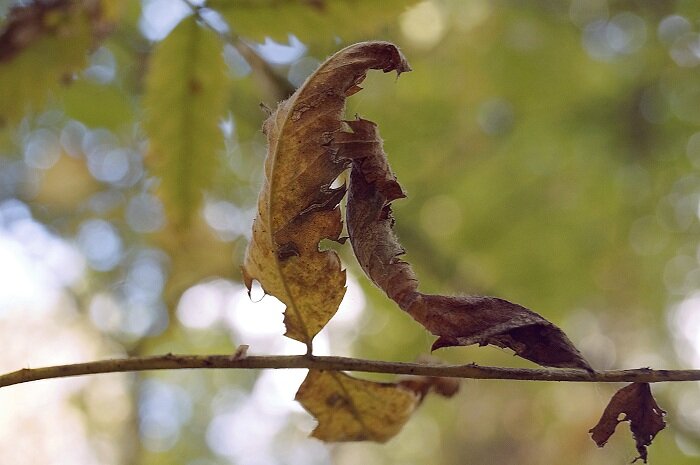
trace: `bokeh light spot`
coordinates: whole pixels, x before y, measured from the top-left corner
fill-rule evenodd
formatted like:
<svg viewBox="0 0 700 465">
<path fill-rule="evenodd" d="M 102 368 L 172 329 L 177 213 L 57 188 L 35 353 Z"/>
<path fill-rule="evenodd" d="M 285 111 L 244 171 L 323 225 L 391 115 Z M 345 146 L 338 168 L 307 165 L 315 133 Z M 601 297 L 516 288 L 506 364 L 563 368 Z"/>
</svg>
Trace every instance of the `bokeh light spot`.
<svg viewBox="0 0 700 465">
<path fill-rule="evenodd" d="M 445 33 L 446 27 L 444 14 L 435 2 L 431 1 L 423 1 L 414 6 L 404 13 L 399 18 L 401 30 L 407 40 L 417 47 L 426 48 L 430 48 L 434 46 L 441 40 Z"/>
<path fill-rule="evenodd" d="M 421 225 L 425 232 L 437 239 L 453 236 L 458 232 L 462 224 L 462 213 L 459 204 L 451 197 L 440 195 L 431 198 L 426 201 L 421 208 L 420 213 Z"/>
<path fill-rule="evenodd" d="M 188 289 L 182 296 L 177 307 L 177 315 L 178 319 L 184 326 L 197 329 L 204 329 L 209 327 L 216 323 L 220 318 L 225 308 L 226 300 L 232 287 L 228 282 L 221 280 L 197 285 Z"/>
<path fill-rule="evenodd" d="M 52 167 L 58 160 L 61 154 L 61 146 L 58 136 L 52 131 L 45 129 L 39 129 L 32 133 L 25 145 L 24 157 L 25 163 L 31 167 L 46 170 Z"/>
<path fill-rule="evenodd" d="M 669 52 L 670 56 L 678 66 L 685 67 L 696 67 L 700 62 L 700 34 L 689 32 L 682 35 L 675 40 L 672 45 Z"/>
<path fill-rule="evenodd" d="M 162 203 L 159 199 L 152 195 L 143 193 L 136 195 L 129 200 L 126 213 L 126 220 L 133 231 L 143 233 L 148 233 L 156 231 L 162 228 L 165 222 L 165 215 Z"/>
<path fill-rule="evenodd" d="M 511 104 L 506 100 L 498 98 L 494 98 L 486 101 L 479 108 L 477 116 L 477 121 L 482 130 L 486 133 L 493 136 L 498 136 L 506 134 L 512 129 L 514 122 L 514 112 Z"/>
<path fill-rule="evenodd" d="M 685 17 L 678 15 L 669 15 L 661 20 L 657 29 L 657 34 L 661 42 L 662 42 L 668 45 L 672 44 L 679 38 L 691 31 L 691 23 Z"/>
<path fill-rule="evenodd" d="M 191 14 L 191 8 L 184 2 L 174 2 L 171 0 L 144 0 L 142 3 L 142 15 L 139 21 L 139 27 L 144 37 L 152 41 L 159 41 L 166 37 L 177 25 L 180 21 Z"/>
<path fill-rule="evenodd" d="M 147 380 L 142 386 L 139 398 L 139 431 L 145 447 L 155 452 L 165 451 L 173 447 L 178 440 L 181 427 L 190 417 L 192 413 L 192 407 L 190 398 L 186 391 L 178 386 L 154 380 Z"/>
<path fill-rule="evenodd" d="M 88 220 L 81 224 L 77 237 L 78 246 L 87 259 L 90 266 L 99 271 L 107 271 L 112 269 L 120 262 L 122 254 L 122 241 L 116 229 L 108 221 L 97 219 Z"/>
<path fill-rule="evenodd" d="M 264 43 L 255 45 L 256 51 L 267 61 L 271 63 L 280 65 L 284 64 L 288 64 L 300 58 L 306 51 L 306 47 L 295 35 L 288 35 L 288 44 L 283 44 L 275 41 L 269 38 L 265 39 Z"/>
<path fill-rule="evenodd" d="M 86 77 L 91 80 L 101 84 L 106 84 L 114 80 L 116 73 L 116 60 L 111 50 L 105 47 L 99 47 L 90 57 L 90 63 L 88 67 L 84 72 Z"/>
</svg>

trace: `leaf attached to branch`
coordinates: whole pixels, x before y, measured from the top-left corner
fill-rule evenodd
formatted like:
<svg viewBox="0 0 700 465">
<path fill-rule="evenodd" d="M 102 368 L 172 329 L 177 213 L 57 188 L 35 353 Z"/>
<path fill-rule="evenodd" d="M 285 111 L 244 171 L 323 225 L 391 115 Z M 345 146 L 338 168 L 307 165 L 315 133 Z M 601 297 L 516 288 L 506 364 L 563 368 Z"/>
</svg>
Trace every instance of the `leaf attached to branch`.
<svg viewBox="0 0 700 465">
<path fill-rule="evenodd" d="M 383 383 L 358 379 L 343 373 L 311 369 L 297 393 L 296 400 L 319 421 L 311 436 L 327 442 L 365 441 L 385 442 L 398 433 L 427 393 L 432 390 L 448 398 L 455 393 L 457 381 L 449 379 L 421 377 L 406 379 L 398 383 Z"/>
<path fill-rule="evenodd" d="M 611 399 L 596 426 L 589 431 L 593 439 L 599 447 L 603 447 L 612 435 L 620 422 L 629 421 L 631 431 L 636 442 L 636 446 L 639 456 L 634 461 L 641 459 L 647 464 L 647 449 L 658 432 L 665 428 L 665 422 L 663 418 L 666 412 L 659 407 L 652 394 L 648 383 L 633 383 L 617 391 Z M 620 419 L 621 413 L 625 416 Z"/>
<path fill-rule="evenodd" d="M 389 166 L 376 124 L 359 118 L 346 122 L 349 130 L 335 135 L 333 143 L 338 155 L 352 160 L 347 215 L 349 237 L 356 256 L 367 276 L 404 310 L 431 332 L 439 337 L 432 348 L 461 345 L 488 344 L 511 349 L 519 356 L 545 366 L 592 369 L 561 330 L 538 314 L 526 308 L 499 298 L 479 296 L 453 297 L 423 294 L 417 291 L 418 281 L 410 265 L 399 258 L 404 252 L 393 231 L 393 219 L 390 203 L 406 196 Z"/>
<path fill-rule="evenodd" d="M 310 345 L 311 341 L 335 313 L 344 294 L 345 273 L 335 251 L 319 251 L 319 242 L 324 239 L 338 241 L 342 228 L 341 216 L 338 205 L 345 193 L 345 187 L 331 188 L 332 183 L 347 166 L 347 161 L 336 156 L 329 145 L 332 135 L 341 129 L 346 97 L 358 91 L 369 69 L 402 72 L 409 70 L 408 64 L 395 46 L 385 42 L 363 42 L 343 49 L 324 62 L 289 99 L 281 103 L 265 122 L 263 127 L 268 139 L 268 152 L 265 164 L 265 177 L 258 201 L 258 210 L 242 270 L 245 282 L 249 289 L 254 279 L 260 282 L 265 292 L 275 296 L 287 305 L 285 312 L 286 336 Z"/>
</svg>

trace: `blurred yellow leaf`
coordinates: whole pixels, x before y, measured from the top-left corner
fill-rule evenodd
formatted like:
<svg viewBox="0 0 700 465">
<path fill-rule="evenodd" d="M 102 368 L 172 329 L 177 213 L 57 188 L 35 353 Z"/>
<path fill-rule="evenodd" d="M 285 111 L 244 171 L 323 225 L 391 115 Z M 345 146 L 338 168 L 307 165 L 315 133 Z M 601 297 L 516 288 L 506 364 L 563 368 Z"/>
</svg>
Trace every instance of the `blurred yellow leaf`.
<svg viewBox="0 0 700 465">
<path fill-rule="evenodd" d="M 0 89 L 0 125 L 17 121 L 29 112 L 41 110 L 51 92 L 72 81 L 75 72 L 86 66 L 88 55 L 97 42 L 106 36 L 120 17 L 124 2 L 113 0 L 92 1 L 88 0 L 79 0 L 70 2 L 35 2 L 27 5 L 13 7 L 0 33 L 0 75 L 2 82 Z"/>
<path fill-rule="evenodd" d="M 68 116 L 92 127 L 101 127 L 114 128 L 133 120 L 134 115 L 132 103 L 127 94 L 114 85 L 102 85 L 83 79 L 71 84 L 62 94 L 63 109 Z"/>
<path fill-rule="evenodd" d="M 296 400 L 318 420 L 318 424 L 312 433 L 313 437 L 329 442 L 369 440 L 379 442 L 385 442 L 397 434 L 410 417 L 422 397 L 408 389 L 393 383 L 382 383 L 357 379 L 340 372 L 330 372 L 319 370 L 310 370 L 296 395 Z"/>
<path fill-rule="evenodd" d="M 93 42 L 90 13 L 61 2 L 50 6 L 38 4 L 12 10 L 0 36 L 0 77 L 2 81 L 0 88 L 0 123 L 11 123 L 17 121 L 29 111 L 38 111 L 44 105 L 50 92 L 59 88 L 63 82 L 69 82 L 72 78 L 72 74 L 86 64 L 88 51 Z"/>
<path fill-rule="evenodd" d="M 146 92 L 144 104 L 146 111 L 145 126 L 150 138 L 150 145 L 147 159 L 154 173 L 162 178 L 161 194 L 164 199 L 168 214 L 178 225 L 186 225 L 202 200 L 202 190 L 208 186 L 215 168 L 217 151 L 223 147 L 223 135 L 219 127 L 227 105 L 229 86 L 226 67 L 222 54 L 222 44 L 214 31 L 200 27 L 194 18 L 190 17 L 182 21 L 155 49 L 146 81 Z"/>
<path fill-rule="evenodd" d="M 357 0 L 353 1 L 295 0 L 282 2 L 270 0 L 250 0 L 244 1 L 216 0 L 208 3 L 208 6 L 221 12 L 229 23 L 235 34 L 261 41 L 267 37 L 280 41 L 286 42 L 289 34 L 294 34 L 303 42 L 330 41 L 338 37 L 345 41 L 368 38 L 383 26 L 392 21 L 409 6 L 417 0 L 384 0 L 380 2 L 369 0 Z"/>
</svg>

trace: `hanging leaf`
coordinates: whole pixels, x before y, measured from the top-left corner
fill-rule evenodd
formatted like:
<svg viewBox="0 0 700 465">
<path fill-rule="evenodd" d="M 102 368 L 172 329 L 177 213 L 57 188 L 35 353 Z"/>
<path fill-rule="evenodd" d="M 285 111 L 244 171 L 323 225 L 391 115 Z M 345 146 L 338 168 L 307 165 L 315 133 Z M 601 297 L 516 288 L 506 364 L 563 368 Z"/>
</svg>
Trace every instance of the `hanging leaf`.
<svg viewBox="0 0 700 465">
<path fill-rule="evenodd" d="M 328 42 L 338 37 L 346 41 L 357 40 L 373 35 L 386 24 L 393 22 L 409 6 L 418 2 L 414 0 L 383 0 L 379 2 L 372 0 L 336 1 L 318 0 L 265 1 L 253 0 L 232 2 L 227 0 L 215 0 L 208 2 L 207 6 L 220 11 L 228 21 L 233 31 L 238 35 L 261 41 L 268 37 L 286 43 L 290 34 L 294 34 L 303 42 Z M 349 20 L 349 18 L 361 18 L 361 20 Z"/>
<path fill-rule="evenodd" d="M 249 289 L 254 279 L 260 282 L 265 292 L 275 296 L 287 305 L 285 312 L 286 336 L 310 345 L 313 338 L 334 314 L 344 294 L 345 273 L 335 251 L 319 251 L 319 242 L 324 239 L 338 240 L 342 229 L 341 216 L 338 205 L 345 192 L 345 187 L 332 188 L 331 184 L 347 166 L 346 161 L 335 156 L 328 144 L 334 133 L 341 129 L 346 97 L 360 90 L 359 86 L 369 69 L 401 72 L 409 70 L 408 64 L 395 46 L 385 42 L 366 42 L 347 47 L 329 58 L 288 100 L 284 101 L 266 121 L 263 128 L 268 140 L 268 152 L 265 164 L 265 177 L 258 201 L 258 212 L 253 225 L 253 232 L 242 269 L 245 282 Z"/>
<path fill-rule="evenodd" d="M 647 464 L 647 448 L 652 442 L 657 433 L 665 428 L 665 422 L 663 418 L 666 412 L 659 407 L 652 394 L 648 383 L 633 383 L 617 391 L 611 399 L 596 426 L 589 431 L 593 439 L 599 447 L 603 447 L 615 431 L 616 427 L 620 422 L 629 421 L 631 430 L 636 443 L 637 450 L 640 455 L 634 461 L 641 460 Z M 621 414 L 625 414 L 623 418 L 619 418 Z"/>
<path fill-rule="evenodd" d="M 404 310 L 431 332 L 439 337 L 432 348 L 460 345 L 489 344 L 514 350 L 519 356 L 545 366 L 582 368 L 590 371 L 590 366 L 560 329 L 539 315 L 521 306 L 499 298 L 478 296 L 452 297 L 423 294 L 417 291 L 418 281 L 410 265 L 399 258 L 404 252 L 393 231 L 393 220 L 390 202 L 406 196 L 389 166 L 376 125 L 368 120 L 359 119 L 347 122 L 348 131 L 335 134 L 332 146 L 338 150 L 337 155 L 351 159 L 352 165 L 347 212 L 348 232 L 356 257 L 367 276 Z"/>
<path fill-rule="evenodd" d="M 460 386 L 459 379 L 455 378 L 434 377 L 416 376 L 407 376 L 396 384 L 417 394 L 421 403 L 429 393 L 433 392 L 443 397 L 450 398 L 458 392 Z"/>
<path fill-rule="evenodd" d="M 358 379 L 341 372 L 333 372 L 311 369 L 297 392 L 296 400 L 319 421 L 311 436 L 327 442 L 367 441 L 385 442 L 397 434 L 429 391 L 437 385 L 436 393 L 449 397 L 455 393 L 454 381 L 440 378 L 417 377 L 397 383 L 382 383 Z"/>
<path fill-rule="evenodd" d="M 112 1 L 75 1 L 60 0 L 51 2 L 34 2 L 24 6 L 16 6 L 9 12 L 4 26 L 0 32 L 0 74 L 2 78 L 0 89 L 0 126 L 9 123 L 14 123 L 29 112 L 41 110 L 52 92 L 70 84 L 75 73 L 86 65 L 89 52 L 110 30 L 114 21 L 118 18 L 120 8 Z"/>
<path fill-rule="evenodd" d="M 224 138 L 219 126 L 227 107 L 229 85 L 226 67 L 222 53 L 222 44 L 215 32 L 199 26 L 193 16 L 182 21 L 154 50 L 146 82 L 145 108 L 146 112 L 145 127 L 150 138 L 147 159 L 154 173 L 162 178 L 160 193 L 164 200 L 168 214 L 178 225 L 187 226 L 192 215 L 202 202 L 202 192 L 209 184 L 216 166 L 217 152 L 223 148 Z"/>
</svg>

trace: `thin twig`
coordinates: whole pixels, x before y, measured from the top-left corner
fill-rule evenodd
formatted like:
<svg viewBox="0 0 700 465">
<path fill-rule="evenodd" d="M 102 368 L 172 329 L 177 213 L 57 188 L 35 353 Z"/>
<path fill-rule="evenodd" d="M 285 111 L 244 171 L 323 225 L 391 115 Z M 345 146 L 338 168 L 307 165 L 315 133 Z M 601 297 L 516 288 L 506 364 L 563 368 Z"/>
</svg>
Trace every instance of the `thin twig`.
<svg viewBox="0 0 700 465">
<path fill-rule="evenodd" d="M 381 361 L 329 356 L 285 355 L 235 357 L 231 355 L 167 355 L 103 360 L 84 363 L 18 370 L 0 376 L 0 387 L 45 379 L 104 373 L 173 369 L 279 369 L 302 368 L 335 371 L 346 371 L 479 379 L 496 379 L 542 381 L 593 382 L 643 382 L 700 381 L 700 370 L 656 370 L 645 368 L 626 370 L 614 370 L 591 373 L 574 369 L 537 369 L 492 367 L 473 365 L 427 365 L 412 363 Z"/>
</svg>

